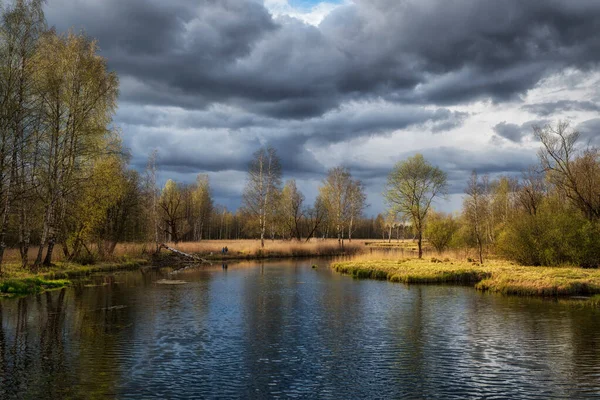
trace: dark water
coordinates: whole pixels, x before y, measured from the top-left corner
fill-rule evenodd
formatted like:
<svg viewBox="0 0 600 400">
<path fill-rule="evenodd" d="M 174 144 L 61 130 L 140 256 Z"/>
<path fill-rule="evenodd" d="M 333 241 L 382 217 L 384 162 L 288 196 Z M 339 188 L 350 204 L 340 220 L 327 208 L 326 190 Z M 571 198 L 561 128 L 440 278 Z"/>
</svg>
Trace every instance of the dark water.
<svg viewBox="0 0 600 400">
<path fill-rule="evenodd" d="M 1 301 L 0 360 L 0 398 L 64 399 L 69 398 L 336 398 L 600 398 L 600 310 L 549 301 L 481 294 L 471 288 L 435 286 L 406 286 L 375 281 L 359 281 L 335 274 L 327 268 L 311 269 L 309 261 L 222 267 L 183 272 L 174 277 L 155 271 L 120 273 L 61 291 L 22 299 Z M 159 285 L 154 282 L 165 277 L 188 281 L 183 285 Z"/>
</svg>

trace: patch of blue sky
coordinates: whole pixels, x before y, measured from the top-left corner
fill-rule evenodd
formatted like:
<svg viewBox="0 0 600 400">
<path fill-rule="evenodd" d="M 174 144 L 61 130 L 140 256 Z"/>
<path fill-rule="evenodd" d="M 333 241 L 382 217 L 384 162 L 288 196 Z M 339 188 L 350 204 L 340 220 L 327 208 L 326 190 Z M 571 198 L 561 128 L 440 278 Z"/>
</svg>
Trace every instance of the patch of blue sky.
<svg viewBox="0 0 600 400">
<path fill-rule="evenodd" d="M 293 8 L 300 9 L 309 10 L 322 3 L 335 4 L 339 4 L 343 2 L 343 0 L 329 0 L 325 1 L 319 0 L 288 0 L 288 2 Z"/>
</svg>

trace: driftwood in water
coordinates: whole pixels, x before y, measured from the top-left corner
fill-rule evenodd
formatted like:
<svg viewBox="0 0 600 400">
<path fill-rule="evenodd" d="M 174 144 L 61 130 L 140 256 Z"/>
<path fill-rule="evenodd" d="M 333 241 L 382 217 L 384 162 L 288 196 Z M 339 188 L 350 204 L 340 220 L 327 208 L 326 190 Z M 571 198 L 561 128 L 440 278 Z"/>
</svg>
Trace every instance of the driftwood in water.
<svg viewBox="0 0 600 400">
<path fill-rule="evenodd" d="M 178 250 L 168 246 L 164 244 L 160 244 L 159 249 L 160 249 L 164 248 L 178 255 L 198 262 L 211 264 L 211 262 L 205 259 L 192 254 L 189 254 Z"/>
</svg>

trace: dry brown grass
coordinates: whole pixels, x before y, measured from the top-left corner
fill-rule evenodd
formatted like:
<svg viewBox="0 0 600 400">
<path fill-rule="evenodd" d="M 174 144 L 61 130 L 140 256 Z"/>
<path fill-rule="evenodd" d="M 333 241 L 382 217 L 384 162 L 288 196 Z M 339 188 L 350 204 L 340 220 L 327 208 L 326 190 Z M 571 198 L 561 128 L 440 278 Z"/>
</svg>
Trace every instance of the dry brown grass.
<svg viewBox="0 0 600 400">
<path fill-rule="evenodd" d="M 140 258 L 152 251 L 153 247 L 153 243 L 121 243 L 116 246 L 114 254 L 105 260 L 99 260 L 102 261 L 118 261 L 124 258 Z M 19 250 L 15 248 L 9 248 L 5 250 L 4 261 L 10 264 L 17 264 L 21 261 Z M 58 263 L 66 262 L 62 247 L 61 245 L 56 245 L 53 252 L 53 262 Z M 36 258 L 39 247 L 36 246 L 29 248 L 28 255 L 29 262 L 33 262 Z M 95 252 L 95 247 L 91 246 L 91 251 Z"/>
<path fill-rule="evenodd" d="M 366 248 L 363 242 L 356 240 L 350 243 L 345 241 L 343 251 L 339 246 L 337 240 L 331 239 L 315 239 L 307 243 L 303 242 L 293 241 L 272 240 L 265 241 L 265 247 L 261 249 L 260 240 L 214 240 L 198 242 L 184 242 L 176 244 L 170 243 L 168 245 L 186 253 L 191 253 L 205 256 L 222 257 L 222 249 L 227 246 L 228 249 L 227 258 L 254 258 L 314 256 L 332 256 L 342 254 L 355 254 L 363 252 Z"/>
<path fill-rule="evenodd" d="M 167 245 L 181 251 L 205 256 L 222 257 L 222 250 L 224 246 L 228 248 L 227 258 L 251 258 L 313 256 L 332 256 L 342 254 L 357 254 L 367 251 L 364 241 L 355 240 L 351 242 L 345 241 L 343 252 L 339 246 L 336 239 L 313 239 L 307 243 L 295 241 L 271 240 L 265 241 L 265 247 L 261 248 L 259 240 L 207 240 L 199 242 L 181 242 L 177 244 L 169 243 Z M 102 262 L 108 261 L 115 262 L 146 257 L 154 251 L 154 243 L 121 243 L 116 246 L 114 253 L 109 257 L 97 261 Z M 5 260 L 7 264 L 17 264 L 21 261 L 18 249 L 6 249 Z M 66 262 L 61 246 L 57 245 L 53 253 L 53 262 L 58 263 Z M 37 255 L 37 247 L 30 249 L 29 254 L 30 263 L 34 260 Z M 94 246 L 90 249 L 94 252 Z"/>
</svg>

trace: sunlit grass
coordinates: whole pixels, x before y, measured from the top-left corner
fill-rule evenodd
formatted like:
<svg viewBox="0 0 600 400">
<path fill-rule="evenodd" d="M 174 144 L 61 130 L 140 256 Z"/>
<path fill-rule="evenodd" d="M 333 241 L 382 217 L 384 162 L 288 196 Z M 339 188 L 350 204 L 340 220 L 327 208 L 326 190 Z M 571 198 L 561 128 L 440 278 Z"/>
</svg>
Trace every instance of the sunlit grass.
<svg viewBox="0 0 600 400">
<path fill-rule="evenodd" d="M 549 296 L 589 295 L 600 294 L 600 270 L 586 269 L 575 267 L 534 267 L 518 266 L 506 261 L 494 260 L 481 265 L 473 262 L 452 260 L 426 259 L 372 259 L 362 256 L 349 261 L 337 262 L 331 266 L 337 271 L 361 278 L 385 279 L 396 282 L 409 283 L 456 283 L 469 284 L 480 290 L 516 295 Z"/>
<path fill-rule="evenodd" d="M 0 282 L 0 293 L 11 296 L 20 296 L 39 293 L 46 290 L 58 289 L 70 284 L 70 281 L 62 279 L 60 280 L 48 280 L 37 277 L 30 277 L 32 278 L 18 279 L 11 279 Z"/>
<path fill-rule="evenodd" d="M 169 243 L 169 246 L 184 252 L 200 255 L 207 258 L 263 258 L 298 257 L 323 256 L 333 256 L 343 254 L 356 254 L 367 250 L 363 241 L 355 240 L 351 242 L 345 241 L 343 250 L 335 239 L 313 239 L 307 243 L 303 241 L 297 241 L 269 240 L 265 241 L 265 247 L 262 248 L 259 240 L 216 240 L 196 242 L 182 242 L 177 244 Z M 226 246 L 228 250 L 227 254 L 223 257 L 222 250 Z"/>
</svg>

